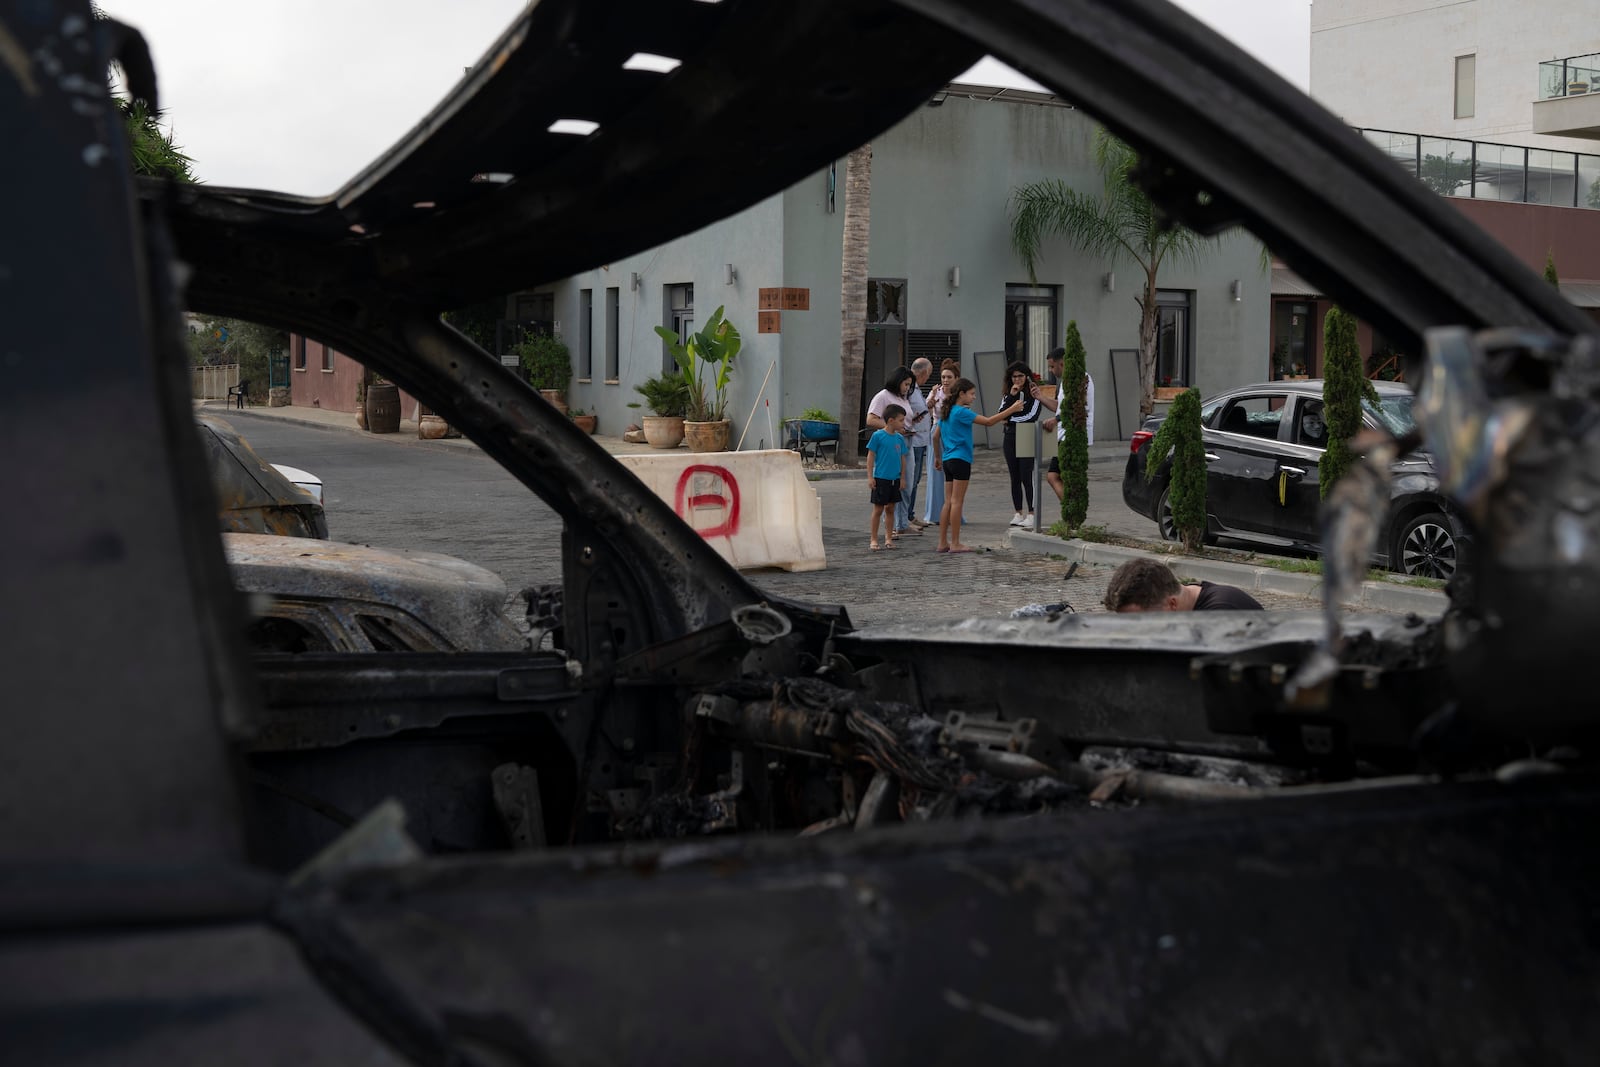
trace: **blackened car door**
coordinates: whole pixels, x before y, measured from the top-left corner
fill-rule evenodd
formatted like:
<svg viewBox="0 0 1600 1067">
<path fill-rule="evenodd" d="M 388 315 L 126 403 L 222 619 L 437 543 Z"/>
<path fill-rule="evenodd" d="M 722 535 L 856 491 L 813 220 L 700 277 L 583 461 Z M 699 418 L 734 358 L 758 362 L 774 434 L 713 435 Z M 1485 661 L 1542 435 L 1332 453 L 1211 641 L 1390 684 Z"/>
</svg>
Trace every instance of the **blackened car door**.
<svg viewBox="0 0 1600 1067">
<path fill-rule="evenodd" d="M 1242 394 L 1227 401 L 1214 428 L 1204 431 L 1205 454 L 1208 466 L 1207 511 L 1223 531 L 1276 535 L 1279 519 L 1279 463 L 1282 451 L 1279 440 L 1287 398 L 1283 392 L 1263 391 Z"/>
</svg>

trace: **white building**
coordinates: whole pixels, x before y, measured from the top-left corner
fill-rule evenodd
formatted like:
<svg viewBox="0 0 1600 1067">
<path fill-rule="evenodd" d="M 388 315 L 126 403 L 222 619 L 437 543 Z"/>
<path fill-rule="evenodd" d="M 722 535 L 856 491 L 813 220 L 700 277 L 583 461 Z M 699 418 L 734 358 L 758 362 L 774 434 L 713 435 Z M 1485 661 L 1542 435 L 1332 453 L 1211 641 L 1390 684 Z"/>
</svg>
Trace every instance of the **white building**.
<svg viewBox="0 0 1600 1067">
<path fill-rule="evenodd" d="M 1352 126 L 1572 152 L 1600 152 L 1600 0 L 1313 0 L 1311 16 L 1311 95 Z"/>
</svg>

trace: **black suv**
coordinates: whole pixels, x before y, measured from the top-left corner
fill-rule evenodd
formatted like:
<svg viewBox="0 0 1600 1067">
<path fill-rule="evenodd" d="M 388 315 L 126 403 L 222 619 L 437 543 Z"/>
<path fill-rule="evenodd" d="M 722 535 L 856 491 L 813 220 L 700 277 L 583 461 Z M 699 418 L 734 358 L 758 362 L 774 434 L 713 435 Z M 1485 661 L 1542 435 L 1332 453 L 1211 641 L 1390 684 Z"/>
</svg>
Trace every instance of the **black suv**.
<svg viewBox="0 0 1600 1067">
<path fill-rule="evenodd" d="M 1328 443 L 1321 380 L 1271 382 L 1237 388 L 1209 399 L 1202 408 L 1203 437 L 1207 464 L 1207 540 L 1225 536 L 1314 551 L 1320 546 L 1318 465 Z M 1430 455 L 1416 451 L 1395 464 L 1390 507 L 1377 550 L 1377 563 L 1403 573 L 1440 579 L 1453 577 L 1463 536 L 1461 520 L 1441 492 Z M 1147 453 L 1163 417 L 1152 415 L 1132 438 L 1123 484 L 1123 501 L 1136 512 L 1156 520 L 1162 538 L 1177 540 L 1168 499 L 1172 456 L 1163 458 L 1153 478 L 1146 478 Z M 1379 403 L 1364 403 L 1364 424 L 1400 435 L 1413 429 L 1412 392 L 1401 383 L 1375 382 Z"/>
</svg>

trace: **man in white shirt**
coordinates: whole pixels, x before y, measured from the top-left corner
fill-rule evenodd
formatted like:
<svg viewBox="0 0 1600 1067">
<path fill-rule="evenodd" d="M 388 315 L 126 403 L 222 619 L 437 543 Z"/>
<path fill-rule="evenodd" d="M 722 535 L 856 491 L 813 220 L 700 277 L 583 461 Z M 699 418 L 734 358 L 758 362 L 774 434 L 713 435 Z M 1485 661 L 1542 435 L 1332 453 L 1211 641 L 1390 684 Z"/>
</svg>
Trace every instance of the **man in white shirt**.
<svg viewBox="0 0 1600 1067">
<path fill-rule="evenodd" d="M 1065 424 L 1061 417 L 1065 394 L 1062 379 L 1064 368 L 1064 348 L 1058 347 L 1049 353 L 1046 361 L 1048 370 L 1058 383 L 1055 415 L 1044 420 L 1043 425 L 1046 430 L 1055 428 L 1058 445 L 1055 454 L 1050 458 L 1045 469 L 1045 480 L 1059 500 L 1064 496 L 1064 488 L 1059 466 L 1059 442 L 1065 439 Z M 1086 403 L 1085 427 L 1088 445 L 1092 445 L 1094 441 L 1094 384 L 1091 376 L 1085 371 Z"/>
</svg>

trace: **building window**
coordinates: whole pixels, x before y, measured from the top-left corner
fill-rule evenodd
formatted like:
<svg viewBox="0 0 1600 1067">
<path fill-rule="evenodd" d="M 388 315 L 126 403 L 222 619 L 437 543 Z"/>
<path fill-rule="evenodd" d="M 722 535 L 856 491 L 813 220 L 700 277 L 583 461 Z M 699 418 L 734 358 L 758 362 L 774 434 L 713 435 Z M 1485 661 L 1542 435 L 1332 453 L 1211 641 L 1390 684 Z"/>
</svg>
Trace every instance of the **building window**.
<svg viewBox="0 0 1600 1067">
<path fill-rule="evenodd" d="M 1157 290 L 1157 331 L 1156 386 L 1161 387 L 1185 387 L 1194 385 L 1192 330 L 1192 311 L 1193 295 L 1191 291 Z"/>
<path fill-rule="evenodd" d="M 1475 117 L 1475 55 L 1456 56 L 1455 67 L 1454 116 L 1458 119 Z"/>
<path fill-rule="evenodd" d="M 307 357 L 306 349 L 307 341 L 303 335 L 294 335 L 294 368 L 300 371 L 306 371 Z"/>
<path fill-rule="evenodd" d="M 664 325 L 679 338 L 680 343 L 687 344 L 695 323 L 693 284 L 682 283 L 664 286 L 665 309 Z M 671 351 L 663 342 L 663 373 L 671 373 L 676 365 Z"/>
<path fill-rule="evenodd" d="M 1007 362 L 1021 361 L 1037 372 L 1044 373 L 1046 355 L 1058 344 L 1057 311 L 1059 304 L 1059 289 L 1054 286 L 1007 285 L 1005 302 L 1005 349 Z"/>
<path fill-rule="evenodd" d="M 619 361 L 619 333 L 620 329 L 619 306 L 619 287 L 607 287 L 605 298 L 605 381 L 614 383 L 620 380 Z"/>
<path fill-rule="evenodd" d="M 324 343 L 322 347 L 322 371 L 331 373 L 334 369 L 334 351 L 330 345 Z"/>
<path fill-rule="evenodd" d="M 592 380 L 593 349 L 592 342 L 592 316 L 593 308 L 592 289 L 581 289 L 580 294 L 580 304 L 578 328 L 579 378 L 583 381 Z"/>
</svg>

